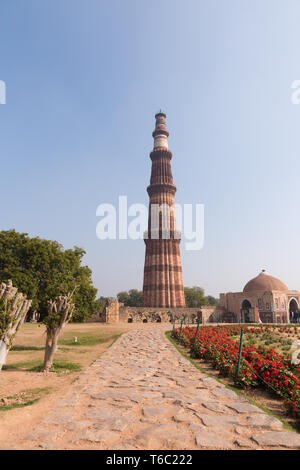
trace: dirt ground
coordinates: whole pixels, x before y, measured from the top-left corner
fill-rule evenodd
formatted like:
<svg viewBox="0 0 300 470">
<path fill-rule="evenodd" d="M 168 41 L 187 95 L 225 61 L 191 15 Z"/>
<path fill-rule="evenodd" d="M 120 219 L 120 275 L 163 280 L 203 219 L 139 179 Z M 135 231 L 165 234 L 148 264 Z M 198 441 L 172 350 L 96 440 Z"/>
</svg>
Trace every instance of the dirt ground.
<svg viewBox="0 0 300 470">
<path fill-rule="evenodd" d="M 21 327 L 14 341 L 14 349 L 9 352 L 7 359 L 7 370 L 0 371 L 0 448 L 8 449 L 13 445 L 22 440 L 53 406 L 55 402 L 66 394 L 71 383 L 95 360 L 106 350 L 121 333 L 139 327 L 147 327 L 147 325 L 131 324 L 122 324 L 110 325 L 98 323 L 78 324 L 67 324 L 61 335 L 60 342 L 66 344 L 60 344 L 54 361 L 79 364 L 82 370 L 51 372 L 47 375 L 41 372 L 29 371 L 31 367 L 42 363 L 44 352 L 43 347 L 45 343 L 45 327 L 27 323 Z M 31 398 L 38 400 L 29 406 L 18 407 L 20 403 L 28 402 Z M 30 347 L 39 348 L 35 350 L 25 349 Z M 76 345 L 73 337 L 78 337 Z M 6 405 L 12 405 L 12 409 L 8 409 Z"/>
</svg>

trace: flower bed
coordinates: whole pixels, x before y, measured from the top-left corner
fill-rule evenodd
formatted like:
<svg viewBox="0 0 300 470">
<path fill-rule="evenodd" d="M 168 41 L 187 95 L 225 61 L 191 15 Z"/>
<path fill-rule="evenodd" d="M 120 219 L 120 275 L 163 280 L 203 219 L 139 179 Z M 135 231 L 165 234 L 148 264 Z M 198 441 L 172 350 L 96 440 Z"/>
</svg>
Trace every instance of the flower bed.
<svg viewBox="0 0 300 470">
<path fill-rule="evenodd" d="M 208 361 L 225 376 L 230 376 L 236 379 L 236 383 L 244 387 L 250 386 L 254 387 L 262 385 L 282 397 L 294 416 L 300 416 L 300 366 L 291 364 L 289 357 L 280 354 L 272 348 L 268 350 L 263 347 L 257 347 L 253 346 L 243 347 L 240 374 L 236 377 L 236 370 L 238 361 L 239 344 L 231 337 L 240 334 L 241 326 L 231 325 L 214 327 L 204 326 L 199 329 L 195 346 L 193 352 L 194 356 Z M 190 327 L 186 327 L 182 329 L 180 342 L 187 347 L 192 347 L 193 342 L 197 328 Z M 261 334 L 265 329 L 265 327 L 255 329 L 255 334 Z M 178 340 L 180 328 L 174 329 L 174 335 Z M 253 333 L 253 329 L 244 326 L 244 332 L 249 332 Z"/>
</svg>

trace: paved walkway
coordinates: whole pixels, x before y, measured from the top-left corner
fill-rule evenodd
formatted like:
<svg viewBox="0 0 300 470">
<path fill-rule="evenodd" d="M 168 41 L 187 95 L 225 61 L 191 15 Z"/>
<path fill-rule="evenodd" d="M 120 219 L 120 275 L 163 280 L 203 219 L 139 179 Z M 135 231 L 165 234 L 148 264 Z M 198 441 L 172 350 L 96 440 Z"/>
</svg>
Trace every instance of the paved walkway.
<svg viewBox="0 0 300 470">
<path fill-rule="evenodd" d="M 281 422 L 269 416 L 213 379 L 204 375 L 180 355 L 165 337 L 166 326 L 156 325 L 145 329 L 133 330 L 125 334 L 78 378 L 65 397 L 49 415 L 45 416 L 40 426 L 27 436 L 23 448 L 68 449 L 205 449 L 243 449 L 300 448 L 300 435 L 282 429 Z"/>
</svg>

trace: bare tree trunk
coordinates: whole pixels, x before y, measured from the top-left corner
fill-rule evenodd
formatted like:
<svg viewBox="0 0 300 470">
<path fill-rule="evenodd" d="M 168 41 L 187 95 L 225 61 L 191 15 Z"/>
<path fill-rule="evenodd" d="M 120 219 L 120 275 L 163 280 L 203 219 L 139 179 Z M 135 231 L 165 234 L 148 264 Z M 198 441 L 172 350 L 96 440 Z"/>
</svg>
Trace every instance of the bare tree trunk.
<svg viewBox="0 0 300 470">
<path fill-rule="evenodd" d="M 37 310 L 35 310 L 31 313 L 30 320 L 28 320 L 32 323 L 36 322 L 37 321 L 36 318 Z"/>
<path fill-rule="evenodd" d="M 61 330 L 57 331 L 56 332 L 54 337 L 51 336 L 51 332 L 50 331 L 48 332 L 47 330 L 47 335 L 45 351 L 44 362 L 43 370 L 44 372 L 48 372 L 51 368 L 53 365 L 54 355 L 57 349 L 57 344 L 60 331 Z"/>
<path fill-rule="evenodd" d="M 54 355 L 56 351 L 57 347 L 58 338 L 61 331 L 65 324 L 70 320 L 75 307 L 71 300 L 76 287 L 72 292 L 65 296 L 59 296 L 57 299 L 48 301 L 48 316 L 43 320 L 47 327 L 46 334 L 47 334 L 46 341 L 43 371 L 48 373 L 53 365 Z"/>
<path fill-rule="evenodd" d="M 13 287 L 11 279 L 6 283 L 8 284 L 2 283 L 0 286 L 0 314 L 1 318 L 0 341 L 0 371 L 5 363 L 7 354 L 12 345 L 13 340 L 18 329 L 23 322 L 32 302 L 31 300 L 27 300 L 26 296 L 18 292 L 17 288 Z"/>
<path fill-rule="evenodd" d="M 1 370 L 3 366 L 6 362 L 6 358 L 8 351 L 8 349 L 4 341 L 2 340 L 0 340 L 0 370 Z"/>
</svg>

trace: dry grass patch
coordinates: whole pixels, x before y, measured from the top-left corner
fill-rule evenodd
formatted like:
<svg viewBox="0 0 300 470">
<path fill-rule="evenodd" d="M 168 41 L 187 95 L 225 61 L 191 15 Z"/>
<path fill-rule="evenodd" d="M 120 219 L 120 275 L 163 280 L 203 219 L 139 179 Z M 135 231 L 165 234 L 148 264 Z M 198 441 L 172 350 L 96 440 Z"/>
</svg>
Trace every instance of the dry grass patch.
<svg viewBox="0 0 300 470">
<path fill-rule="evenodd" d="M 44 395 L 49 393 L 50 388 L 38 388 L 34 389 L 28 389 L 14 395 L 4 396 L 0 397 L 0 412 L 11 410 L 15 408 L 20 408 L 31 405 L 36 402 Z"/>
</svg>

